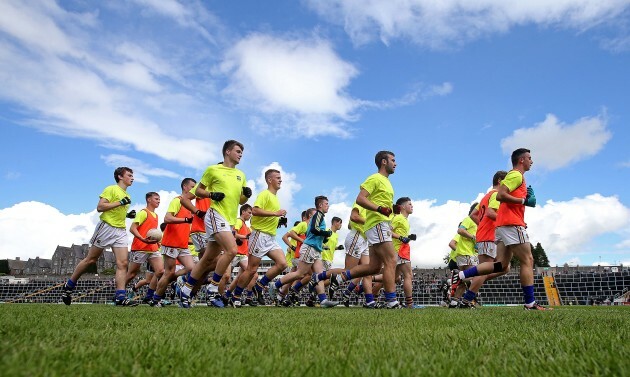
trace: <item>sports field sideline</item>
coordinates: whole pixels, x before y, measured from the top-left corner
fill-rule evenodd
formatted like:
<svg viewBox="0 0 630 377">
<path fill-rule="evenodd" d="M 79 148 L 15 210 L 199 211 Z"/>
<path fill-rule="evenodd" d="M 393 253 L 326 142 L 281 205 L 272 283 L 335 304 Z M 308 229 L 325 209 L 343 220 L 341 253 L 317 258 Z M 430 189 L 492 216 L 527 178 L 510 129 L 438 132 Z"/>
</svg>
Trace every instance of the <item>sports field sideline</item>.
<svg viewBox="0 0 630 377">
<path fill-rule="evenodd" d="M 173 307 L 159 309 L 148 307 L 124 308 L 105 305 L 0 304 L 2 334 L 0 360 L 3 376 L 109 375 L 159 376 L 180 375 L 241 375 L 372 376 L 499 376 L 524 375 L 583 376 L 590 375 L 627 376 L 630 372 L 630 307 L 562 307 L 550 312 L 528 312 L 519 307 L 486 307 L 476 310 L 451 310 L 435 307 L 417 310 L 369 310 L 357 308 L 249 308 L 220 310 L 201 307 L 185 310 Z"/>
</svg>

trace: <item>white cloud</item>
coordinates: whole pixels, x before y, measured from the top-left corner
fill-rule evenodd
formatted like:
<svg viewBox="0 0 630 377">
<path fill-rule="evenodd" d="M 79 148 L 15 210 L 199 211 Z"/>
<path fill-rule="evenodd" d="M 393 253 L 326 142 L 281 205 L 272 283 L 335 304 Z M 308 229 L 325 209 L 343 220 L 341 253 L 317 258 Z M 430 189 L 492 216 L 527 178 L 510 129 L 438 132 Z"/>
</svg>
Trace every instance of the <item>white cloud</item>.
<svg viewBox="0 0 630 377">
<path fill-rule="evenodd" d="M 330 134 L 343 137 L 349 135 L 343 123 L 354 119 L 358 101 L 349 96 L 345 91 L 351 80 L 358 74 L 358 70 L 351 64 L 341 59 L 327 41 L 317 38 L 307 40 L 278 38 L 267 35 L 253 34 L 239 41 L 227 53 L 224 61 L 221 66 L 221 70 L 230 77 L 230 85 L 224 90 L 238 105 L 254 109 L 263 117 L 279 117 L 293 127 L 297 127 L 296 134 L 302 136 L 313 136 Z"/>
<path fill-rule="evenodd" d="M 548 114 L 543 122 L 537 124 L 531 128 L 523 128 L 515 130 L 512 135 L 501 140 L 501 147 L 504 154 L 510 154 L 513 150 L 523 147 L 531 150 L 534 167 L 539 166 L 545 169 L 554 170 L 568 165 L 572 163 L 592 156 L 598 153 L 611 138 L 611 133 L 607 128 L 607 120 L 605 115 L 581 118 L 572 124 L 566 124 L 560 121 L 552 114 Z"/>
<path fill-rule="evenodd" d="M 100 215 L 95 208 L 99 198 L 95 198 L 94 209 L 89 212 L 77 214 L 64 214 L 57 209 L 47 204 L 33 201 L 19 203 L 11 207 L 0 210 L 0 242 L 3 246 L 0 250 L 0 259 L 13 259 L 17 257 L 24 259 L 39 257 L 44 258 L 51 258 L 58 245 L 65 246 L 88 243 L 93 234 Z M 160 190 L 161 205 L 156 212 L 162 221 L 171 200 L 180 193 Z M 130 208 L 139 211 L 145 207 L 144 197 L 135 199 Z M 127 219 L 127 230 L 131 224 L 131 220 Z M 132 236 L 128 235 L 130 242 Z M 32 243 L 26 240 L 34 240 Z"/>
<path fill-rule="evenodd" d="M 455 0 L 432 1 L 428 0 L 393 0 L 389 1 L 369 0 L 308 0 L 309 6 L 322 16 L 334 23 L 341 24 L 356 44 L 364 44 L 378 38 L 386 44 L 395 39 L 405 39 L 430 48 L 447 48 L 494 33 L 504 33 L 515 27 L 533 24 L 537 25 L 575 29 L 582 31 L 606 22 L 617 17 L 628 8 L 629 1 L 573 0 L 539 1 L 523 1 L 519 2 L 496 0 L 469 1 Z"/>
<path fill-rule="evenodd" d="M 202 168 L 215 159 L 217 147 L 211 142 L 181 136 L 181 122 L 190 120 L 191 113 L 204 114 L 208 105 L 181 93 L 176 83 L 183 81 L 174 63 L 138 46 L 143 42 L 134 43 L 132 36 L 126 36 L 126 42 L 118 43 L 118 38 L 101 36 L 98 12 L 91 14 L 66 11 L 53 2 L 48 3 L 3 1 L 0 5 L 0 82 L 0 98 L 21 107 L 20 111 L 27 114 L 22 123 L 47 132 L 65 136 L 95 139 L 105 144 L 128 147 L 188 166 Z M 154 110 L 177 105 L 179 116 L 166 116 L 164 111 Z M 196 130 L 201 123 L 207 131 L 207 119 L 197 119 L 186 127 Z M 222 128 L 215 125 L 214 135 L 219 136 Z"/>
<path fill-rule="evenodd" d="M 332 188 L 331 192 L 326 194 L 329 200 L 329 203 L 335 203 L 344 202 L 348 196 L 348 194 L 344 187 L 340 187 L 339 186 Z"/>
<path fill-rule="evenodd" d="M 544 205 L 526 209 L 526 221 L 528 225 L 528 232 L 533 243 L 540 242 L 547 252 L 550 261 L 554 264 L 566 258 L 571 254 L 577 251 L 584 245 L 599 235 L 621 231 L 630 224 L 630 209 L 624 206 L 617 197 L 605 197 L 599 194 L 593 194 L 582 198 L 574 198 L 568 201 L 562 202 L 547 201 Z"/>
<path fill-rule="evenodd" d="M 122 155 L 116 154 L 112 154 L 105 156 L 101 156 L 107 165 L 113 167 L 125 166 L 131 168 L 134 172 L 134 180 L 141 183 L 148 183 L 149 181 L 148 176 L 175 178 L 173 179 L 181 178 L 180 174 L 164 169 L 153 167 L 146 163 L 137 159 Z"/>
</svg>

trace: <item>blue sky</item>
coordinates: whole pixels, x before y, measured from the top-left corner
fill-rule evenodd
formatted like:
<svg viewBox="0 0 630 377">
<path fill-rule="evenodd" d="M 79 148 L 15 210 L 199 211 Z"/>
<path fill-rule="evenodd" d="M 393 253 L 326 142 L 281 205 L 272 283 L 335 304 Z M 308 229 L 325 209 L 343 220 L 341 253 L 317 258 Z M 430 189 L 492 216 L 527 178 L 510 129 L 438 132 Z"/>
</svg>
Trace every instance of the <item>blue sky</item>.
<svg viewBox="0 0 630 377">
<path fill-rule="evenodd" d="M 178 2 L 173 0 L 139 0 L 126 2 L 44 1 L 0 1 L 0 125 L 4 137 L 0 170 L 0 258 L 51 256 L 56 245 L 87 242 L 97 219 L 95 208 L 101 188 L 113 183 L 112 170 L 121 164 L 134 168 L 137 180 L 129 190 L 139 210 L 145 191 L 160 191 L 163 212 L 185 176 L 199 178 L 206 165 L 219 161 L 222 142 L 232 137 L 246 144 L 241 167 L 257 192 L 263 187 L 262 172 L 272 164 L 284 172 L 285 186 L 279 195 L 292 220 L 321 193 L 331 196 L 332 213 L 346 220 L 362 179 L 374 172 L 373 155 L 383 149 L 395 151 L 399 167 L 391 178 L 397 196 L 411 196 L 417 208 L 409 223 L 420 239 L 412 247 L 414 265 L 438 266 L 448 243 L 470 204 L 489 188 L 494 171 L 509 168 L 508 158 L 512 148 L 530 147 L 535 165 L 526 178 L 535 187 L 539 206 L 526 214 L 532 241 L 542 243 L 554 264 L 630 263 L 630 156 L 628 152 L 630 83 L 630 1 L 609 2 L 582 0 L 510 4 L 500 1 L 385 1 Z"/>
</svg>

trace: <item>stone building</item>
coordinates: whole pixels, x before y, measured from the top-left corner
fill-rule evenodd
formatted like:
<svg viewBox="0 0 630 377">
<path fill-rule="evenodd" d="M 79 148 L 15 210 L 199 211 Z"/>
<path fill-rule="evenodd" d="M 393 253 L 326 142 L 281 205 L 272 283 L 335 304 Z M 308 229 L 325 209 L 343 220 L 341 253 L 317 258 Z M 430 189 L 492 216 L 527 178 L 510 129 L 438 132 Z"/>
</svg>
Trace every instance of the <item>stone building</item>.
<svg viewBox="0 0 630 377">
<path fill-rule="evenodd" d="M 73 245 L 69 247 L 63 246 L 57 246 L 52 258 L 52 274 L 59 275 L 71 275 L 79 261 L 85 258 L 88 252 L 89 248 L 88 244 L 77 245 Z M 96 271 L 102 271 L 106 269 L 115 268 L 115 258 L 111 249 L 106 249 L 97 262 Z"/>
</svg>

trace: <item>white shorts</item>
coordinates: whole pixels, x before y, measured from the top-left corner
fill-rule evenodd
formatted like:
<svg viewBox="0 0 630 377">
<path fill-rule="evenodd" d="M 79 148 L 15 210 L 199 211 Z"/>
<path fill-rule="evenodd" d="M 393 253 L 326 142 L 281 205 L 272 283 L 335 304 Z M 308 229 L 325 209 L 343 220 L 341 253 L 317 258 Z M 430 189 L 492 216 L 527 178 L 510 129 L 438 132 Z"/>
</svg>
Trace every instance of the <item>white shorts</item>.
<svg viewBox="0 0 630 377">
<path fill-rule="evenodd" d="M 160 258 L 161 256 L 160 252 L 157 251 L 155 252 L 133 251 L 130 251 L 128 256 L 129 262 L 138 264 L 142 264 L 146 262 L 147 262 L 148 259 L 155 258 Z"/>
<path fill-rule="evenodd" d="M 249 240 L 249 246 L 248 253 L 256 257 L 260 258 L 264 257 L 267 253 L 273 250 L 281 250 L 281 248 L 276 240 L 275 236 L 256 230 L 252 230 Z"/>
<path fill-rule="evenodd" d="M 239 254 L 237 254 L 234 258 L 231 263 L 232 268 L 239 267 L 243 261 L 247 262 L 248 258 L 247 255 Z"/>
<path fill-rule="evenodd" d="M 313 264 L 316 260 L 320 260 L 322 259 L 321 254 L 322 253 L 316 250 L 316 249 L 309 245 L 303 244 L 300 251 L 300 256 L 299 260 L 305 263 L 309 264 Z"/>
<path fill-rule="evenodd" d="M 211 207 L 206 213 L 204 220 L 208 242 L 215 242 L 214 234 L 221 232 L 232 232 L 232 228 L 228 221 L 215 210 Z"/>
<path fill-rule="evenodd" d="M 500 226 L 495 229 L 495 239 L 497 243 L 502 242 L 506 246 L 512 245 L 519 244 L 529 243 L 529 237 L 526 230 L 524 226 Z"/>
<path fill-rule="evenodd" d="M 129 244 L 128 243 L 127 232 L 126 228 L 116 228 L 101 220 L 97 225 L 94 233 L 90 241 L 90 245 L 103 249 L 107 247 L 122 247 L 127 248 Z"/>
<path fill-rule="evenodd" d="M 208 235 L 205 233 L 199 232 L 195 232 L 190 235 L 194 246 L 197 252 L 200 253 L 204 252 L 208 242 Z"/>
<path fill-rule="evenodd" d="M 348 234 L 345 239 L 344 246 L 346 250 L 346 254 L 357 259 L 360 259 L 362 255 L 369 256 L 369 249 L 367 241 L 361 234 L 361 233 L 353 229 Z"/>
<path fill-rule="evenodd" d="M 323 265 L 323 269 L 326 270 L 330 270 L 332 266 L 332 261 L 330 261 L 322 260 Z"/>
<path fill-rule="evenodd" d="M 197 255 L 193 255 L 193 263 L 196 264 L 199 262 L 199 256 Z"/>
<path fill-rule="evenodd" d="M 399 265 L 411 263 L 410 260 L 402 258 L 398 255 L 397 256 L 397 265 Z"/>
<path fill-rule="evenodd" d="M 486 255 L 494 259 L 496 259 L 497 252 L 496 245 L 494 242 L 486 241 L 482 241 L 484 242 L 477 242 L 476 244 L 479 256 L 480 255 Z"/>
<path fill-rule="evenodd" d="M 384 221 L 377 224 L 365 232 L 368 245 L 370 246 L 386 242 L 392 242 L 392 233 L 391 222 L 387 221 Z"/>
<path fill-rule="evenodd" d="M 291 260 L 292 264 L 293 267 L 297 267 L 299 263 L 299 258 L 294 258 Z"/>
<path fill-rule="evenodd" d="M 456 257 L 456 262 L 458 266 L 458 267 L 467 266 L 474 266 L 478 265 L 478 257 L 475 255 L 476 256 L 462 255 Z"/>
<path fill-rule="evenodd" d="M 187 248 L 176 248 L 172 247 L 162 246 L 160 250 L 161 254 L 167 256 L 171 258 L 176 259 L 181 256 L 191 256 L 190 250 Z"/>
<path fill-rule="evenodd" d="M 181 271 L 180 270 L 185 268 L 185 266 L 181 264 L 176 264 L 175 268 L 175 272 Z"/>
</svg>

